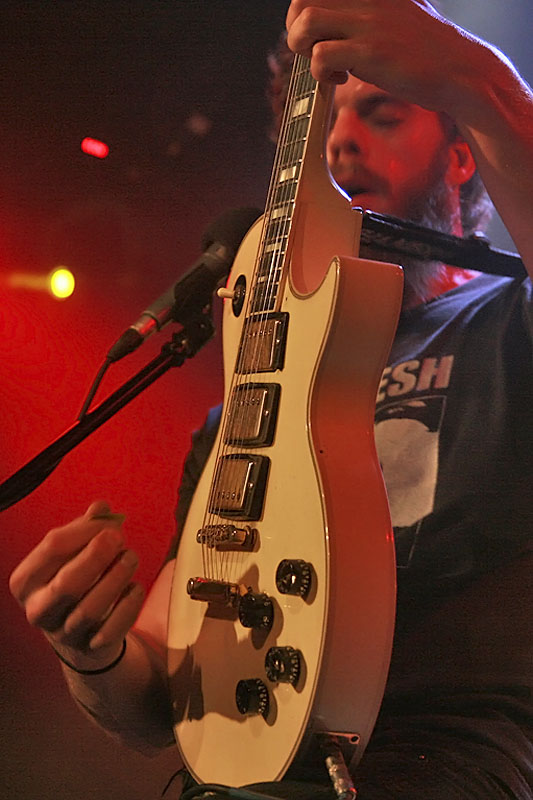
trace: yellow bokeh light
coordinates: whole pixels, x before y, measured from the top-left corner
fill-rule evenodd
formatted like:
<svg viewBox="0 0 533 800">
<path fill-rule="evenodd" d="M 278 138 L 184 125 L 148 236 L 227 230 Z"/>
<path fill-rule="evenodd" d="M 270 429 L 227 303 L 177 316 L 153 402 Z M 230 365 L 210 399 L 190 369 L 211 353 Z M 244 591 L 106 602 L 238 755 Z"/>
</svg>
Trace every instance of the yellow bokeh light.
<svg viewBox="0 0 533 800">
<path fill-rule="evenodd" d="M 66 267 L 58 267 L 49 275 L 49 285 L 51 293 L 56 297 L 62 299 L 71 296 L 75 287 L 75 280 L 73 274 Z"/>
</svg>

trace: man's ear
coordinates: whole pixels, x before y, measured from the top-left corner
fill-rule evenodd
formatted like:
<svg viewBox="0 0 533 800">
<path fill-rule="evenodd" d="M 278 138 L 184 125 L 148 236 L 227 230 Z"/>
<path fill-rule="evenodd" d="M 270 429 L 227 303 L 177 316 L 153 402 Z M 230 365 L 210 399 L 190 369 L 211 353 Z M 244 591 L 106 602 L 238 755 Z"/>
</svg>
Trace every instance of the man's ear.
<svg viewBox="0 0 533 800">
<path fill-rule="evenodd" d="M 458 137 L 448 144 L 449 154 L 449 162 L 446 174 L 448 185 L 453 186 L 461 186 L 470 180 L 476 170 L 476 165 L 469 146 L 464 139 Z"/>
</svg>

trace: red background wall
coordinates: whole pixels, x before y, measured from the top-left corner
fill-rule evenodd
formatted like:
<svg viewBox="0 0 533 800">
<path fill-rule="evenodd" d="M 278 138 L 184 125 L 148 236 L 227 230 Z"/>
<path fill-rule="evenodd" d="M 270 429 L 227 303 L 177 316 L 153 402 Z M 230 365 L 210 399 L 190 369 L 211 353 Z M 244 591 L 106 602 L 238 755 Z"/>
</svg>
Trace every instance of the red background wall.
<svg viewBox="0 0 533 800">
<path fill-rule="evenodd" d="M 266 80 L 265 58 L 283 25 L 287 0 L 227 0 L 111 3 L 95 0 L 81 4 L 12 2 L 3 6 L 1 32 L 2 113 L 0 117 L 0 480 L 7 477 L 72 424 L 107 349 L 121 331 L 197 257 L 202 230 L 219 212 L 233 206 L 263 204 L 273 151 L 267 137 L 269 116 L 263 90 Z M 8 574 L 49 528 L 78 515 L 94 498 L 106 497 L 115 509 L 126 512 L 128 540 L 141 556 L 140 578 L 148 587 L 155 577 L 174 529 L 173 512 L 179 476 L 192 431 L 221 395 L 220 338 L 180 370 L 173 370 L 69 455 L 39 489 L 0 516 L 2 555 L 0 562 L 1 663 L 0 708 L 0 795 L 8 800 L 145 800 L 159 797 L 176 764 L 173 750 L 154 761 L 124 750 L 82 718 L 67 695 L 55 658 L 38 632 L 29 628 L 7 589 Z M 514 0 L 511 15 L 504 0 L 493 3 L 498 25 L 489 31 L 490 15 L 483 14 L 484 34 L 502 43 L 527 73 L 528 0 Z M 71 266 L 79 283 L 71 299 L 59 303 L 45 293 L 10 288 L 7 281 L 14 270 L 43 275 L 59 262 Z M 100 399 L 158 352 L 166 333 L 114 367 L 103 384 Z M 78 146 L 85 135 L 102 139 L 110 145 L 110 156 L 102 162 L 83 154 Z M 208 122 L 203 134 L 193 123 L 196 114 Z M 460 3 L 450 0 L 450 10 L 460 12 Z"/>
</svg>

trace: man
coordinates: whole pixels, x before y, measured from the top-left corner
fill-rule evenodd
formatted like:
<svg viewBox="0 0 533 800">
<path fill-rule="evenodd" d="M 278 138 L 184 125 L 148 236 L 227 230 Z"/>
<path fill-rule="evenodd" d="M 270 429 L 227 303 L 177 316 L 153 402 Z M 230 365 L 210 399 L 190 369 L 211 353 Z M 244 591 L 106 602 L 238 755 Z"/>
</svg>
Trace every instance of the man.
<svg viewBox="0 0 533 800">
<path fill-rule="evenodd" d="M 528 503 L 533 431 L 532 316 L 530 283 L 485 277 L 447 293 L 439 268 L 421 279 L 418 266 L 408 267 L 404 311 L 378 399 L 377 438 L 389 490 L 399 565 L 398 626 L 388 689 L 376 731 L 355 777 L 361 800 L 384 798 L 531 798 L 533 790 L 530 632 L 519 602 L 530 586 L 528 558 L 533 522 Z M 328 142 L 328 159 L 335 177 L 360 205 L 393 215 L 425 218 L 428 204 L 453 233 L 462 234 L 461 194 L 478 169 L 531 274 L 533 270 L 533 243 L 529 228 L 533 210 L 533 95 L 504 57 L 494 49 L 445 20 L 425 0 L 293 0 L 287 16 L 288 44 L 296 52 L 310 56 L 314 78 L 338 83 L 334 124 Z M 68 526 L 52 531 L 14 571 L 10 585 L 31 623 L 41 627 L 64 664 L 64 673 L 75 698 L 101 725 L 127 743 L 147 750 L 165 747 L 173 741 L 165 675 L 166 615 L 173 565 L 166 563 L 144 604 L 141 590 L 132 578 L 137 564 L 106 504 L 99 502 Z M 213 415 L 186 464 L 181 494 L 181 515 L 210 443 L 216 421 Z M 307 787 L 299 797 L 331 797 L 331 788 Z M 297 797 L 295 786 L 281 783 L 280 796 Z M 321 780 L 312 768 L 298 779 Z"/>
</svg>

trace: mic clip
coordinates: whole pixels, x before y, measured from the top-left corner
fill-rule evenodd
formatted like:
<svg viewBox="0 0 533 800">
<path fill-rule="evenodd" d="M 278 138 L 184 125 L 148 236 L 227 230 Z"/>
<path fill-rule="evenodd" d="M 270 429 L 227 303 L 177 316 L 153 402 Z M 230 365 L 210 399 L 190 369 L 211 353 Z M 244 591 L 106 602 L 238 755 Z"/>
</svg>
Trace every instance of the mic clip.
<svg viewBox="0 0 533 800">
<path fill-rule="evenodd" d="M 208 305 L 200 312 L 191 315 L 183 325 L 185 326 L 179 331 L 174 333 L 172 337 L 172 341 L 163 346 L 162 350 L 164 351 L 165 347 L 170 349 L 180 357 L 180 364 L 184 358 L 191 358 L 214 336 L 215 330 L 212 318 L 211 309 L 211 305 Z"/>
</svg>

